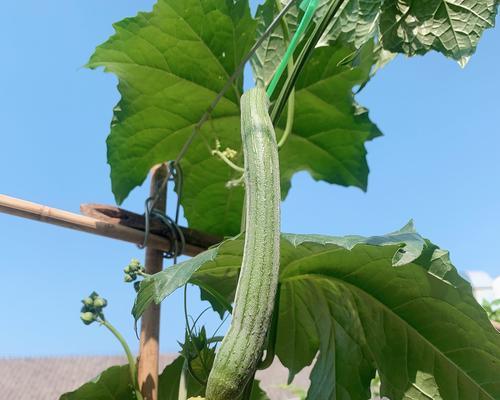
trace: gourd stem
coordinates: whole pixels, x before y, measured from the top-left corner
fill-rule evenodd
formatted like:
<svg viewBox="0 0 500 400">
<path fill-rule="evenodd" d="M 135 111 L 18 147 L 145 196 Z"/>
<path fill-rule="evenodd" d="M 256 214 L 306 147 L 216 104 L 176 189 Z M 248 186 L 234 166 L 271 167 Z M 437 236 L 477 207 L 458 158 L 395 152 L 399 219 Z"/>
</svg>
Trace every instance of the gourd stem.
<svg viewBox="0 0 500 400">
<path fill-rule="evenodd" d="M 240 399 L 248 383 L 252 381 L 264 348 L 272 319 L 279 275 L 280 233 L 280 192 L 279 161 L 275 133 L 268 112 L 269 100 L 263 88 L 255 88 L 248 91 L 242 96 L 241 129 L 245 167 L 246 222 L 245 227 L 245 239 L 242 263 L 237 286 L 231 325 L 216 354 L 213 366 L 208 379 L 206 394 L 206 400 L 229 400 Z"/>
<path fill-rule="evenodd" d="M 137 375 L 136 362 L 129 347 L 127 343 L 123 337 L 119 332 L 112 324 L 107 321 L 103 319 L 96 320 L 102 325 L 106 327 L 115 337 L 119 341 L 122 346 L 125 353 L 128 361 L 130 374 L 132 383 L 135 390 L 135 393 L 138 400 L 143 400 L 143 398 L 138 387 L 137 379 Z"/>
<path fill-rule="evenodd" d="M 293 89 L 290 94 L 288 101 L 287 114 L 287 119 L 285 129 L 283 134 L 278 143 L 278 149 L 281 149 L 287 140 L 291 133 L 293 126 L 294 119 L 295 103 L 295 90 Z M 293 69 L 293 61 L 292 63 L 292 71 Z"/>
</svg>

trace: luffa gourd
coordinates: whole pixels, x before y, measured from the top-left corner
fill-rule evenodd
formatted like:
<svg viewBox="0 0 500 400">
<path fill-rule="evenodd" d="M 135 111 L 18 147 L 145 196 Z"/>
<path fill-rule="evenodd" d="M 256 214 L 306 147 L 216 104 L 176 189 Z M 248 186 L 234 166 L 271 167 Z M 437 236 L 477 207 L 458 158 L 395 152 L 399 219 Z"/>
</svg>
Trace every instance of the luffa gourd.
<svg viewBox="0 0 500 400">
<path fill-rule="evenodd" d="M 235 400 L 242 392 L 254 374 L 261 356 L 270 324 L 274 305 L 279 273 L 280 219 L 280 187 L 278 149 L 274 129 L 268 113 L 269 102 L 265 90 L 261 88 L 255 88 L 244 93 L 241 99 L 241 131 L 245 164 L 246 210 L 244 254 L 237 288 L 231 326 L 218 351 L 208 381 L 206 395 L 207 400 Z"/>
</svg>

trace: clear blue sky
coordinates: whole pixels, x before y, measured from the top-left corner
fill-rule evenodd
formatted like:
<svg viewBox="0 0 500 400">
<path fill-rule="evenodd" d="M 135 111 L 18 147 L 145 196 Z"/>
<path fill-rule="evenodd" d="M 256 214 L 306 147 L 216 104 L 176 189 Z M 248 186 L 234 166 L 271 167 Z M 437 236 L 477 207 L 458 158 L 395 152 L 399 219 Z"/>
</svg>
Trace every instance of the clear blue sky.
<svg viewBox="0 0 500 400">
<path fill-rule="evenodd" d="M 435 54 L 413 59 L 399 58 L 379 73 L 357 99 L 370 109 L 372 118 L 386 135 L 368 145 L 370 173 L 368 193 L 314 182 L 303 172 L 293 179 L 293 189 L 283 207 L 283 230 L 290 232 L 335 234 L 381 234 L 397 229 L 413 217 L 420 232 L 451 252 L 455 265 L 461 270 L 482 269 L 493 275 L 500 275 L 500 261 L 496 253 L 500 245 L 500 125 L 500 76 L 498 72 L 500 29 L 487 31 L 475 56 L 464 71 L 455 63 Z M 83 202 L 113 203 L 108 174 L 105 143 L 113 108 L 119 97 L 114 76 L 82 68 L 95 47 L 113 33 L 111 24 L 138 11 L 151 9 L 152 0 L 114 0 L 20 1 L 6 0 L 2 5 L 4 17 L 0 26 L 0 109 L 1 131 L 0 164 L 0 193 L 6 194 L 73 211 Z M 0 214 L 0 241 L 2 318 L 0 333 L 0 356 L 24 356 L 119 353 L 119 347 L 102 328 L 84 326 L 79 320 L 80 299 L 93 289 L 109 299 L 108 316 L 137 348 L 130 313 L 134 291 L 122 282 L 122 269 L 132 257 L 142 258 L 142 252 L 131 245 Z M 176 340 L 184 336 L 180 291 L 164 304 L 162 319 L 162 347 L 164 351 L 177 350 Z M 128 209 L 140 211 L 147 191 L 139 188 L 123 205 Z M 190 310 L 194 315 L 203 308 L 194 289 Z M 213 328 L 217 320 L 209 318 L 209 326 Z"/>
</svg>

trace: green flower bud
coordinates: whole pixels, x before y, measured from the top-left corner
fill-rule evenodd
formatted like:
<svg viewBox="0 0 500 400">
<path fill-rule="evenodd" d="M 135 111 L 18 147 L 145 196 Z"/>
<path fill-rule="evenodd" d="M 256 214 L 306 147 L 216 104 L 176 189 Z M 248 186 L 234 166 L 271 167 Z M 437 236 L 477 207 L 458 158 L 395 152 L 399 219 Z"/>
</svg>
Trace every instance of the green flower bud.
<svg viewBox="0 0 500 400">
<path fill-rule="evenodd" d="M 130 263 L 130 265 L 136 268 L 136 269 L 140 268 L 141 264 L 139 260 L 137 259 L 132 259 Z"/>
<path fill-rule="evenodd" d="M 88 307 L 92 307 L 93 305 L 93 299 L 91 297 L 87 297 L 82 300 L 82 302 L 83 304 Z"/>
<path fill-rule="evenodd" d="M 132 273 L 137 272 L 142 270 L 143 268 L 139 260 L 135 259 L 132 259 L 129 265 L 126 267 L 127 271 L 124 272 L 128 273 Z"/>
<path fill-rule="evenodd" d="M 124 279 L 125 282 L 129 283 L 134 281 L 135 280 L 134 277 L 133 277 L 129 274 L 125 274 Z"/>
<path fill-rule="evenodd" d="M 107 300 L 101 297 L 97 297 L 93 302 L 94 307 L 99 308 L 103 308 L 107 306 Z"/>
<path fill-rule="evenodd" d="M 82 312 L 80 315 L 80 317 L 82 321 L 85 325 L 88 325 L 94 322 L 95 321 L 95 317 L 93 313 L 91 312 Z"/>
</svg>

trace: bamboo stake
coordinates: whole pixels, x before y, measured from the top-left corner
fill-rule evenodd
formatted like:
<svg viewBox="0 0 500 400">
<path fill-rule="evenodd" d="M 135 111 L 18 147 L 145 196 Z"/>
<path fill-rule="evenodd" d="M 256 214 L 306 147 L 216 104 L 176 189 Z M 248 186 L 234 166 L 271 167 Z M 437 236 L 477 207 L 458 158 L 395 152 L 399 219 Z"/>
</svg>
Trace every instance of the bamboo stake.
<svg viewBox="0 0 500 400">
<path fill-rule="evenodd" d="M 16 216 L 88 233 L 137 244 L 143 244 L 144 238 L 144 216 L 112 206 L 106 205 L 85 204 L 81 206 L 82 215 L 0 194 L 0 213 Z M 186 241 L 186 245 L 183 254 L 190 256 L 197 255 L 211 246 L 221 242 L 223 238 L 181 226 Z M 170 243 L 169 232 L 153 220 L 147 246 L 166 251 L 170 251 Z"/>
<path fill-rule="evenodd" d="M 144 216 L 112 205 L 96 204 L 80 204 L 80 210 L 83 215 L 95 218 L 101 221 L 116 224 L 121 224 L 141 231 L 145 231 L 145 220 Z M 194 256 L 221 242 L 224 238 L 221 236 L 209 234 L 185 227 L 179 227 L 183 234 L 186 243 L 183 251 L 183 255 Z M 170 238 L 171 231 L 157 219 L 150 220 L 150 232 L 160 236 Z"/>
<path fill-rule="evenodd" d="M 0 194 L 0 212 L 16 216 L 34 220 L 71 229 L 137 244 L 143 244 L 144 238 L 144 232 L 123 225 L 104 222 L 94 218 L 85 216 L 19 199 Z M 170 250 L 170 239 L 152 234 L 148 238 L 147 246 L 166 251 Z"/>
<path fill-rule="evenodd" d="M 160 304 L 151 304 L 145 311 L 141 319 L 141 324 L 140 345 L 138 367 L 138 379 L 139 387 L 143 396 L 144 400 L 158 400 L 159 350 L 160 316 Z M 146 249 L 145 268 L 146 274 L 154 274 L 163 270 L 163 251 L 148 247 Z M 152 174 L 150 192 L 150 196 L 154 197 L 166 178 L 168 169 L 165 163 L 152 170 Z M 158 199 L 154 208 L 162 212 L 166 211 L 166 192 L 159 194 Z"/>
</svg>

